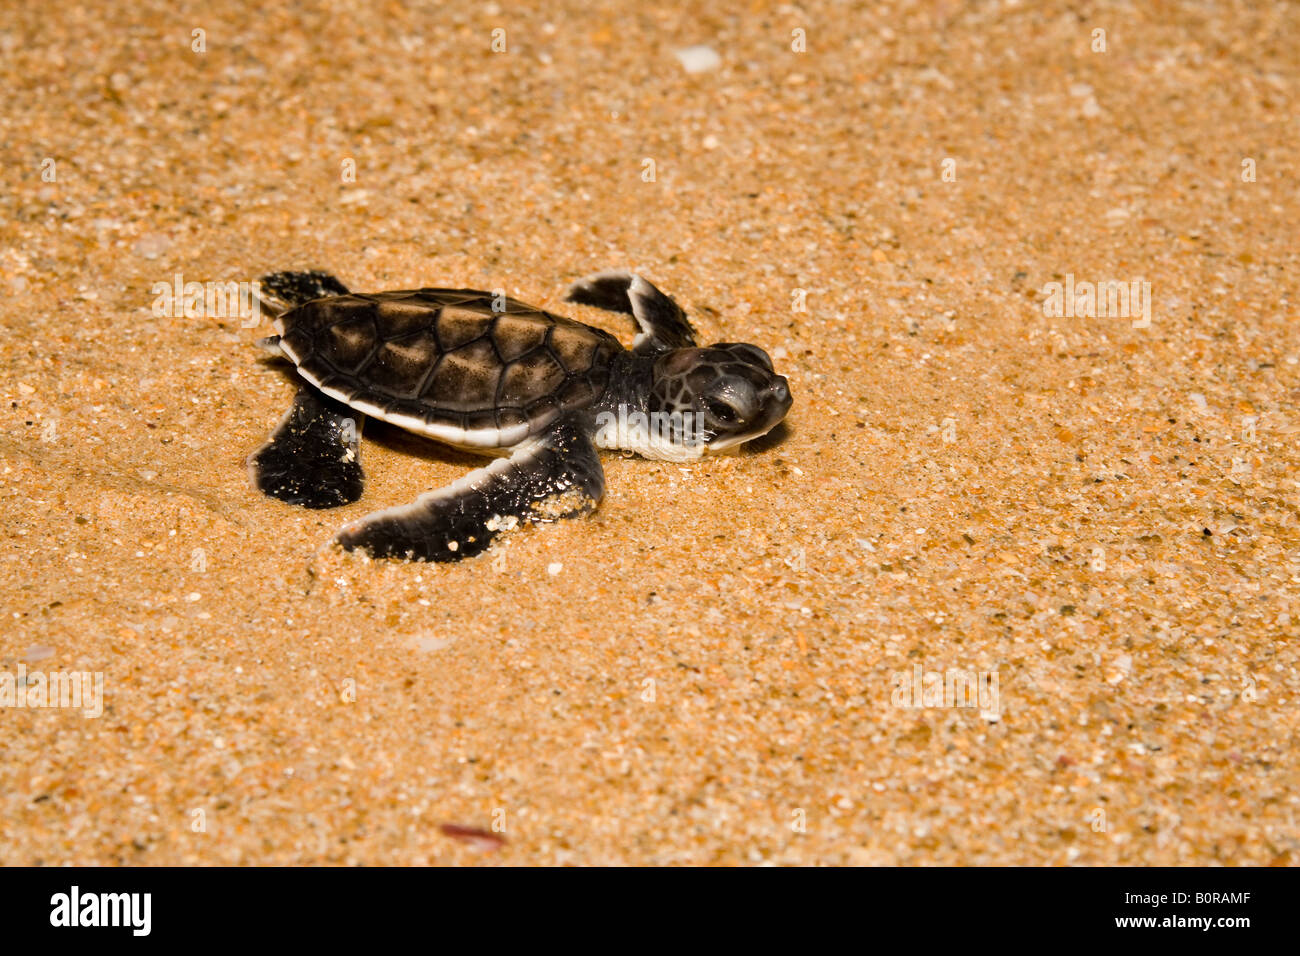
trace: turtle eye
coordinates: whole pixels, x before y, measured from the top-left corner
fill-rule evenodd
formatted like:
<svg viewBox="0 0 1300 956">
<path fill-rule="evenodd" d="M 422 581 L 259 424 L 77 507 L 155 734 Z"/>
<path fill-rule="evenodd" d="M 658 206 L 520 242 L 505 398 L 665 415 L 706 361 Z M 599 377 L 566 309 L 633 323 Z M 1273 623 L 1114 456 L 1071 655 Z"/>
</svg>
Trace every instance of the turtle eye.
<svg viewBox="0 0 1300 956">
<path fill-rule="evenodd" d="M 734 408 L 726 402 L 713 398 L 705 398 L 703 402 L 705 409 L 712 418 L 724 424 L 734 424 L 739 420 Z"/>
</svg>

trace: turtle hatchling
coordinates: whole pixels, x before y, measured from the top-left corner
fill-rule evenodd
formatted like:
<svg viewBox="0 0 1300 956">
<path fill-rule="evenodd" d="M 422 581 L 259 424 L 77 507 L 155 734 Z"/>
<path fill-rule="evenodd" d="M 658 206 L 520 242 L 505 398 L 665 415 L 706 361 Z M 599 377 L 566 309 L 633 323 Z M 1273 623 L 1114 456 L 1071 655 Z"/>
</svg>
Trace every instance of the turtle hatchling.
<svg viewBox="0 0 1300 956">
<path fill-rule="evenodd" d="M 669 297 L 635 273 L 604 272 L 581 281 L 570 289 L 566 301 L 631 315 L 640 329 L 630 350 L 604 331 L 491 292 L 441 288 L 351 294 L 335 277 L 322 272 L 279 272 L 260 279 L 259 298 L 274 318 L 276 334 L 258 343 L 294 365 L 300 389 L 268 442 L 248 458 L 255 488 L 282 501 L 318 509 L 354 503 L 363 492 L 359 439 L 366 415 L 460 449 L 496 456 L 496 460 L 406 505 L 380 510 L 343 527 L 335 537 L 341 546 L 377 557 L 450 562 L 484 552 L 497 535 L 520 524 L 574 517 L 594 511 L 603 496 L 604 478 L 598 448 L 629 450 L 650 458 L 682 462 L 737 446 L 771 431 L 792 407 L 788 384 L 762 349 L 745 343 L 699 347 L 686 313 Z"/>
</svg>

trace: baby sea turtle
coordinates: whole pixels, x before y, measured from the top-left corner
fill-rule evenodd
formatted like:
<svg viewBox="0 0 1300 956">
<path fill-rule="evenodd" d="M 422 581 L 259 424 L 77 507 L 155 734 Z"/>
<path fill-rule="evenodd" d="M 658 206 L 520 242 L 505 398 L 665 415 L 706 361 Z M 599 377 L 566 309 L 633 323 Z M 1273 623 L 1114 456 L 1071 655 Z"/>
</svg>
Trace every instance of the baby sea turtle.
<svg viewBox="0 0 1300 956">
<path fill-rule="evenodd" d="M 345 549 L 360 549 L 375 557 L 452 561 L 483 552 L 500 532 L 522 523 L 572 517 L 593 511 L 603 496 L 604 478 L 597 448 L 630 450 L 651 458 L 686 462 L 763 435 L 783 419 L 792 404 L 788 384 L 762 349 L 744 343 L 698 347 L 686 313 L 670 298 L 638 275 L 618 271 L 594 275 L 572 286 L 567 301 L 632 315 L 640 329 L 630 351 L 604 331 L 484 290 L 432 288 L 367 294 L 351 293 L 335 278 L 323 272 L 279 272 L 260 279 L 260 299 L 275 316 L 276 334 L 258 343 L 293 363 L 303 383 L 271 439 L 248 459 L 252 484 L 269 496 L 313 509 L 354 503 L 363 493 L 358 441 L 366 415 L 462 449 L 503 457 L 410 504 L 378 511 L 343 527 L 335 538 Z"/>
</svg>

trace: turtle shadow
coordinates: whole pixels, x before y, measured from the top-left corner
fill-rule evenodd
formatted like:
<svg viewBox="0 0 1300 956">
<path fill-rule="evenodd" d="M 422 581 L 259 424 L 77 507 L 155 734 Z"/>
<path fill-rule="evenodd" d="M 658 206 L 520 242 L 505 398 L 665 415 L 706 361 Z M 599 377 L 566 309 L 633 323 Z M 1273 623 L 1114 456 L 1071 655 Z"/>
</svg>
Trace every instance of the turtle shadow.
<svg viewBox="0 0 1300 956">
<path fill-rule="evenodd" d="M 485 463 L 485 456 L 465 451 L 368 416 L 364 424 L 363 438 L 390 451 L 426 462 L 459 465 L 471 469 L 482 467 Z"/>
<path fill-rule="evenodd" d="M 792 434 L 792 430 L 786 421 L 782 421 L 764 435 L 745 443 L 739 448 L 743 454 L 750 454 L 759 455 L 777 449 L 787 441 Z"/>
</svg>

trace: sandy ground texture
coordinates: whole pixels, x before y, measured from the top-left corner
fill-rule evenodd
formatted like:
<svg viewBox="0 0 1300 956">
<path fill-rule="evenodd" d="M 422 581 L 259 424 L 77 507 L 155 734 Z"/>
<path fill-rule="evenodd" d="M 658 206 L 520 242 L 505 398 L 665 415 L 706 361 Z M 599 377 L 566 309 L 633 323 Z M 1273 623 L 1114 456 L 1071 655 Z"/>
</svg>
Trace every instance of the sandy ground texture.
<svg viewBox="0 0 1300 956">
<path fill-rule="evenodd" d="M 527 10 L 476 4 L 49 2 L 0 10 L 3 414 L 0 418 L 0 697 L 0 863 L 1289 864 L 1297 863 L 1300 381 L 1297 110 L 1300 104 L 1300 7 L 1282 3 L 605 3 L 559 0 Z M 456 479 L 474 460 L 387 428 L 366 431 L 364 500 L 334 512 L 300 511 L 250 491 L 243 463 L 288 405 L 293 385 L 253 345 L 266 330 L 205 307 L 166 315 L 158 284 L 248 281 L 274 269 L 328 268 L 359 291 L 439 285 L 492 288 L 601 326 L 631 342 L 630 322 L 561 302 L 572 280 L 616 265 L 639 269 L 688 308 L 707 341 L 751 341 L 773 352 L 796 397 L 785 428 L 741 454 L 685 466 L 607 455 L 608 497 L 593 519 L 521 531 L 492 553 L 457 565 L 384 564 L 323 547 L 341 523 Z M 60 674 L 91 673 L 82 707 L 39 707 Z M 1115 281 L 1132 294 L 1089 309 L 1087 284 Z"/>
</svg>

